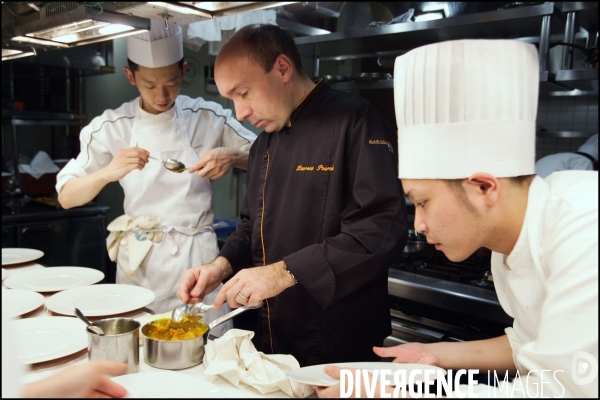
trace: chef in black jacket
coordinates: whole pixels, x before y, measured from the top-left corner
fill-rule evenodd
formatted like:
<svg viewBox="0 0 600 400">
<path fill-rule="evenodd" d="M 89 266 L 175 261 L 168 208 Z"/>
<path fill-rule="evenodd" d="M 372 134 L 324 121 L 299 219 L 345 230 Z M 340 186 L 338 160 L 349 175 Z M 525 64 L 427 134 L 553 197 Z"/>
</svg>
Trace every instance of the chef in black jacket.
<svg viewBox="0 0 600 400">
<path fill-rule="evenodd" d="M 321 81 L 312 82 L 303 71 L 300 56 L 294 42 L 283 30 L 273 25 L 252 25 L 239 30 L 222 49 L 215 64 L 215 80 L 221 96 L 233 100 L 238 120 L 248 119 L 253 125 L 264 129 L 250 150 L 247 191 L 241 211 L 241 221 L 213 263 L 190 269 L 182 279 L 178 295 L 184 303 L 201 301 L 205 293 L 210 293 L 223 280 L 230 277 L 217 296 L 213 307 L 218 309 L 225 301 L 232 307 L 264 303 L 256 323 L 254 343 L 258 350 L 266 353 L 293 354 L 302 366 L 326 363 L 377 360 L 371 348 L 381 345 L 391 331 L 387 284 L 389 267 L 394 257 L 401 252 L 407 240 L 406 208 L 402 188 L 396 174 L 394 149 L 390 142 L 389 127 L 380 113 L 367 101 L 357 96 L 332 90 Z"/>
</svg>

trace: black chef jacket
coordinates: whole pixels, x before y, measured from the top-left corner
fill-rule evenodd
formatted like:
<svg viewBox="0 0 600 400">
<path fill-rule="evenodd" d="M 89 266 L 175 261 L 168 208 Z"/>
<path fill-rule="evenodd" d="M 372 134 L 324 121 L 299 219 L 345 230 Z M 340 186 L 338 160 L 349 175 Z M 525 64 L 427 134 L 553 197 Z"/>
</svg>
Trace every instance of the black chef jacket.
<svg viewBox="0 0 600 400">
<path fill-rule="evenodd" d="M 401 252 L 407 241 L 406 207 L 401 182 L 397 179 L 394 150 L 390 143 L 389 127 L 380 113 L 366 100 L 357 96 L 333 90 L 320 82 L 292 113 L 288 125 L 279 131 L 259 134 L 249 153 L 247 191 L 241 211 L 241 221 L 220 252 L 231 264 L 235 273 L 246 267 L 267 265 L 283 260 L 299 282 L 272 298 L 260 309 L 254 342 L 258 350 L 270 354 L 292 354 L 302 366 L 326 363 L 380 360 L 372 351 L 372 346 L 382 346 L 384 339 L 392 332 L 388 300 L 388 269 L 393 258 Z"/>
</svg>

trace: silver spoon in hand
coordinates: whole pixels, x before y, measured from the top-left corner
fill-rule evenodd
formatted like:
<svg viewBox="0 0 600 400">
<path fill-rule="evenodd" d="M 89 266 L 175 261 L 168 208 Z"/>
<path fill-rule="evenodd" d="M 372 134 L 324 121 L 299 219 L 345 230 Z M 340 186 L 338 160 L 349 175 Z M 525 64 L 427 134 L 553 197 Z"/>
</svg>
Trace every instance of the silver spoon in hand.
<svg viewBox="0 0 600 400">
<path fill-rule="evenodd" d="M 213 308 L 212 305 L 207 305 L 201 302 L 194 304 L 183 304 L 174 308 L 172 312 L 172 318 L 171 318 L 173 322 L 179 322 L 186 316 L 192 316 L 200 314 L 205 312 Z"/>
<path fill-rule="evenodd" d="M 99 335 L 100 336 L 105 336 L 105 335 L 104 331 L 100 327 L 93 325 L 92 324 L 83 314 L 78 308 L 75 308 L 74 310 L 77 317 L 87 324 L 89 330 Z"/>
<path fill-rule="evenodd" d="M 164 167 L 169 170 L 173 172 L 180 173 L 188 169 L 183 163 L 177 160 L 173 159 L 168 159 L 165 161 L 163 161 L 157 158 L 150 156 L 148 156 L 149 158 L 162 162 Z"/>
</svg>

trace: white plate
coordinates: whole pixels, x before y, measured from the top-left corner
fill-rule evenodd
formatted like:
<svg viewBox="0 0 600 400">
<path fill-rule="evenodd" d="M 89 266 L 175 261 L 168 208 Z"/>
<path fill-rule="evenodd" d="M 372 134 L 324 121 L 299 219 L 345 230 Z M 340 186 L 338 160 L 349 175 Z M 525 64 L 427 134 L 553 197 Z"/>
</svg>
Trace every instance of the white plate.
<svg viewBox="0 0 600 400">
<path fill-rule="evenodd" d="M 11 321 L 11 328 L 20 341 L 19 345 L 20 351 L 19 360 L 25 364 L 30 364 L 52 360 L 72 354 L 88 347 L 88 341 L 84 323 L 77 318 L 52 316 L 48 317 L 30 318 Z"/>
<path fill-rule="evenodd" d="M 74 315 L 74 308 L 79 308 L 84 315 L 88 316 L 99 316 L 112 315 L 132 311 L 143 307 L 151 303 L 155 298 L 154 292 L 138 286 L 118 284 L 99 284 L 95 285 L 75 288 L 56 293 L 46 300 L 46 306 L 47 308 L 56 313 L 67 315 Z"/>
<path fill-rule="evenodd" d="M 31 290 L 41 292 L 54 292 L 82 286 L 87 286 L 98 282 L 104 278 L 104 274 L 102 272 L 92 268 L 78 267 L 49 267 L 47 268 L 39 269 L 15 273 L 10 278 L 5 281 L 5 285 L 10 288 L 16 289 Z"/>
<path fill-rule="evenodd" d="M 182 374 L 169 371 L 163 371 L 159 372 L 143 372 L 135 374 L 129 374 L 111 378 L 114 381 L 125 387 L 128 392 L 127 397 L 138 398 L 224 398 L 226 397 L 218 387 L 206 380 L 202 379 L 186 374 Z"/>
<path fill-rule="evenodd" d="M 23 290 L 11 290 L 7 289 L 1 291 L 2 295 L 2 303 L 6 304 L 6 310 L 9 314 L 8 317 L 10 318 L 22 315 L 32 311 L 44 304 L 44 296 L 36 292 Z"/>
<path fill-rule="evenodd" d="M 4 281 L 9 275 L 8 271 L 3 268 L 2 269 L 2 281 Z"/>
<path fill-rule="evenodd" d="M 24 248 L 2 248 L 2 266 L 17 264 L 32 261 L 40 258 L 44 256 L 43 252 L 39 250 Z"/>
<path fill-rule="evenodd" d="M 335 363 L 309 366 L 289 371 L 286 375 L 289 380 L 314 386 L 332 386 L 340 382 L 328 376 L 323 369 L 325 365 L 333 365 L 345 368 L 365 369 L 370 371 L 379 370 L 391 370 L 392 376 L 386 376 L 386 378 L 393 382 L 393 373 L 398 370 L 406 370 L 406 379 L 408 379 L 410 372 L 414 370 L 418 370 L 423 371 L 415 377 L 423 379 L 423 372 L 426 370 L 442 370 L 445 375 L 447 371 L 439 367 L 421 364 L 411 364 L 387 362 L 354 362 L 350 363 Z M 430 379 L 436 379 L 436 374 L 432 374 Z"/>
</svg>

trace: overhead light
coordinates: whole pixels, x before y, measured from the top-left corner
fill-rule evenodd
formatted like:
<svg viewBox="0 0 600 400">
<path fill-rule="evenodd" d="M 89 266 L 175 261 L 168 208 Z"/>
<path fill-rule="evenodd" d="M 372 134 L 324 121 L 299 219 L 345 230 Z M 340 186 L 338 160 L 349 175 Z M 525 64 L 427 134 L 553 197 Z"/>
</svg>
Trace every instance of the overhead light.
<svg viewBox="0 0 600 400">
<path fill-rule="evenodd" d="M 68 48 L 69 46 L 63 43 L 55 42 L 48 40 L 33 38 L 25 36 L 16 36 L 11 39 L 12 41 L 28 43 L 37 45 L 48 46 L 63 48 Z"/>
<path fill-rule="evenodd" d="M 43 9 L 38 14 L 39 18 L 22 18 L 16 15 L 14 19 L 14 26 L 17 36 L 11 40 L 60 47 L 71 47 L 93 43 L 139 33 L 150 30 L 150 19 L 117 13 L 109 9 L 112 5 L 103 3 L 100 11 L 81 4 L 68 12 L 64 5 L 60 8 L 56 5 L 52 10 Z M 56 3 L 46 3 L 51 5 Z M 98 8 L 98 3 L 94 3 Z"/>
<path fill-rule="evenodd" d="M 212 18 L 237 14 L 242 12 L 258 10 L 282 6 L 297 3 L 295 0 L 291 2 L 178 2 L 180 3 L 187 4 L 199 10 L 209 13 Z"/>
<path fill-rule="evenodd" d="M 167 9 L 176 13 L 186 14 L 190 15 L 194 15 L 205 18 L 211 18 L 211 15 L 205 11 L 202 11 L 184 4 L 179 4 L 163 2 L 149 2 L 146 4 Z"/>
<path fill-rule="evenodd" d="M 2 61 L 4 61 L 36 55 L 36 52 L 34 48 L 22 46 L 9 45 L 2 47 Z"/>
<path fill-rule="evenodd" d="M 419 15 L 418 15 L 413 18 L 415 22 L 428 21 L 445 18 L 443 12 L 439 11 L 440 12 L 429 12 Z"/>
</svg>

